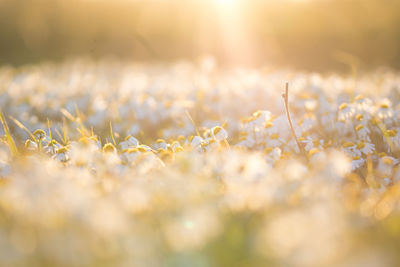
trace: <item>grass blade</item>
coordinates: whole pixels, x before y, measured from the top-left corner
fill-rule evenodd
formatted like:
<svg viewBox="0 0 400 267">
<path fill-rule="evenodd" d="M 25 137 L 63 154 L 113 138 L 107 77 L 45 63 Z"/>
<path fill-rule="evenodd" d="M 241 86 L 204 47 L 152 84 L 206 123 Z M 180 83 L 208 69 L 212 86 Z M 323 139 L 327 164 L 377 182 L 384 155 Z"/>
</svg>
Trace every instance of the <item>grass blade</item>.
<svg viewBox="0 0 400 267">
<path fill-rule="evenodd" d="M 117 146 L 114 136 L 112 125 L 111 120 L 110 122 L 110 132 L 112 140 L 115 146 Z"/>
<path fill-rule="evenodd" d="M 28 128 L 26 127 L 19 121 L 15 118 L 11 116 L 8 117 L 18 126 L 18 127 L 22 129 L 29 134 L 29 135 L 32 139 L 33 140 L 37 143 L 38 143 L 38 140 L 36 138 Z"/>
<path fill-rule="evenodd" d="M 0 121 L 4 129 L 6 137 L 7 143 L 11 152 L 13 156 L 17 156 L 18 154 L 18 150 L 16 145 L 9 130 L 7 123 L 3 114 L 2 110 L 0 108 Z"/>
</svg>

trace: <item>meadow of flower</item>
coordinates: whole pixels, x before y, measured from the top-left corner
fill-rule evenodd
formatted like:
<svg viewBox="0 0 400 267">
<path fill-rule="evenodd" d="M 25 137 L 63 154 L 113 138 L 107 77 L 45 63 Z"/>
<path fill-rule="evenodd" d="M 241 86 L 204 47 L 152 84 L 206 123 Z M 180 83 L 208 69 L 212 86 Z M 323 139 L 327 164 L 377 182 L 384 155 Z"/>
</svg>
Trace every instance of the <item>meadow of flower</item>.
<svg viewBox="0 0 400 267">
<path fill-rule="evenodd" d="M 0 67 L 0 101 L 2 126 L 0 132 L 0 266 L 306 266 L 400 266 L 400 233 L 400 75 L 387 69 L 357 76 L 346 76 L 260 69 L 220 69 L 211 58 L 198 63 L 153 64 L 121 62 L 110 59 L 95 61 L 82 59 L 57 63 L 44 63 L 16 68 Z M 302 148 L 298 147 L 290 129 L 282 96 L 286 81 L 290 82 L 289 105 L 294 131 Z"/>
</svg>

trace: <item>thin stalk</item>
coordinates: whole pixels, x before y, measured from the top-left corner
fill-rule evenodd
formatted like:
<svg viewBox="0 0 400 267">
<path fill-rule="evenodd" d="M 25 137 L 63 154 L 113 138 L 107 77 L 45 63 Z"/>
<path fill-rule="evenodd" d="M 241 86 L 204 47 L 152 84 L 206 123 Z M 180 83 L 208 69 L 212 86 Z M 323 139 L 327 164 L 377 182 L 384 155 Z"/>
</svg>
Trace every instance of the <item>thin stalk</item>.
<svg viewBox="0 0 400 267">
<path fill-rule="evenodd" d="M 300 152 L 304 155 L 307 160 L 308 158 L 303 146 L 300 143 L 295 133 L 294 128 L 292 124 L 292 121 L 290 116 L 288 100 L 288 93 L 289 85 L 287 82 L 285 88 L 285 92 L 286 93 L 282 94 L 283 100 L 284 98 L 285 109 L 287 117 L 291 131 L 292 135 L 295 140 Z"/>
</svg>

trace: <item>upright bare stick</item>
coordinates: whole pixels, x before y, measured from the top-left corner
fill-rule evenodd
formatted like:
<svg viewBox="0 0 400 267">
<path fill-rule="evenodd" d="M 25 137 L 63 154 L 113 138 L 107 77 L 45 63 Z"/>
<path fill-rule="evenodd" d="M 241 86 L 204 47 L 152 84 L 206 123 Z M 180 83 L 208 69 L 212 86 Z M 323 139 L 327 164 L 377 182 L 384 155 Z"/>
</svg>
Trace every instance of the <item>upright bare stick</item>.
<svg viewBox="0 0 400 267">
<path fill-rule="evenodd" d="M 289 110 L 288 99 L 288 93 L 289 85 L 287 81 L 286 83 L 285 92 L 282 96 L 284 100 L 286 113 L 289 124 L 291 131 L 292 135 L 296 142 L 300 152 L 307 158 L 307 156 L 303 146 L 300 143 L 296 136 L 292 123 Z"/>
</svg>

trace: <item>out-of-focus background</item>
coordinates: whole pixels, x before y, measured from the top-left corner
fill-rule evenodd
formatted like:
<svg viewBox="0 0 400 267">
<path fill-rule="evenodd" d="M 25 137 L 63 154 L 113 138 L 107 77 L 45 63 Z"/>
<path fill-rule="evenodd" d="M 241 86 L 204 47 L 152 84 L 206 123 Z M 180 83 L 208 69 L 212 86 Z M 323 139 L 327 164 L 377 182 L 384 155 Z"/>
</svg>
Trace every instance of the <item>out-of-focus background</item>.
<svg viewBox="0 0 400 267">
<path fill-rule="evenodd" d="M 214 55 L 221 64 L 257 66 L 266 65 L 316 71 L 347 71 L 350 66 L 362 69 L 371 69 L 382 66 L 400 68 L 400 0 L 112 0 L 0 0 L 0 65 L 9 64 L 18 65 L 46 60 L 60 60 L 73 56 L 88 56 L 94 58 L 109 56 L 131 60 L 162 62 L 183 59 L 196 59 L 204 55 Z"/>
</svg>

